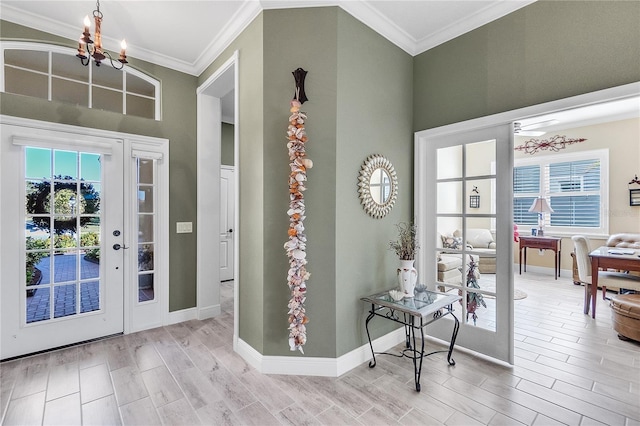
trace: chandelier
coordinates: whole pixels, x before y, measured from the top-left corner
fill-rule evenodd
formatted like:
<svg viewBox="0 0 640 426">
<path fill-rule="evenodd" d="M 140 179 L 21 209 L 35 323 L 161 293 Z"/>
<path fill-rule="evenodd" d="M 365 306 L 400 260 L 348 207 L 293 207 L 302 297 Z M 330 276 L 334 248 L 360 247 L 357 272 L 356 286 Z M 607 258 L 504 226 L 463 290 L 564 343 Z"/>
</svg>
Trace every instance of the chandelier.
<svg viewBox="0 0 640 426">
<path fill-rule="evenodd" d="M 96 66 L 100 66 L 103 60 L 108 58 L 113 68 L 121 70 L 127 62 L 126 57 L 126 50 L 127 46 L 125 40 L 122 40 L 120 54 L 118 60 L 121 66 L 117 66 L 109 53 L 103 50 L 102 44 L 101 25 L 103 15 L 100 9 L 100 0 L 96 1 L 96 8 L 93 12 L 95 27 L 95 40 L 91 39 L 90 27 L 91 23 L 88 14 L 84 20 L 84 28 L 79 43 L 77 56 L 80 60 L 83 66 L 87 66 L 90 61 L 89 56 L 93 58 Z"/>
</svg>

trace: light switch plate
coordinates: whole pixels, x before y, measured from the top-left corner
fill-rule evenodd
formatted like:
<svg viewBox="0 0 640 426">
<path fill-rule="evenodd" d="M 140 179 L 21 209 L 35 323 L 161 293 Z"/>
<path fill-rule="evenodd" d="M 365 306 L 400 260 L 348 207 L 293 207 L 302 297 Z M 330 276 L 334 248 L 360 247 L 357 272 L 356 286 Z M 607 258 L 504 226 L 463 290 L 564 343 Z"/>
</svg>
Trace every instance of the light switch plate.
<svg viewBox="0 0 640 426">
<path fill-rule="evenodd" d="M 179 233 L 192 233 L 192 222 L 177 222 L 176 225 L 176 232 Z"/>
</svg>

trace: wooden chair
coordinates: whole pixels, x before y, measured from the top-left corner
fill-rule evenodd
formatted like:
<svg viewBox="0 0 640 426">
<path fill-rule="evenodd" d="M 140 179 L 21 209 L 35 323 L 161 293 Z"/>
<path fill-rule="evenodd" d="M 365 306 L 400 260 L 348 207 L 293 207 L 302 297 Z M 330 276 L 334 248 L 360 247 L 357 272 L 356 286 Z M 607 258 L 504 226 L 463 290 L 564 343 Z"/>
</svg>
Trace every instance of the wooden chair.
<svg viewBox="0 0 640 426">
<path fill-rule="evenodd" d="M 585 236 L 577 235 L 571 237 L 574 245 L 579 281 L 585 285 L 585 304 L 589 303 L 592 269 L 589 255 L 590 251 L 588 241 Z M 603 297 L 605 300 L 606 288 L 608 286 L 631 290 L 640 291 L 640 277 L 625 273 L 605 271 L 600 271 L 598 277 L 598 284 L 602 287 Z"/>
</svg>

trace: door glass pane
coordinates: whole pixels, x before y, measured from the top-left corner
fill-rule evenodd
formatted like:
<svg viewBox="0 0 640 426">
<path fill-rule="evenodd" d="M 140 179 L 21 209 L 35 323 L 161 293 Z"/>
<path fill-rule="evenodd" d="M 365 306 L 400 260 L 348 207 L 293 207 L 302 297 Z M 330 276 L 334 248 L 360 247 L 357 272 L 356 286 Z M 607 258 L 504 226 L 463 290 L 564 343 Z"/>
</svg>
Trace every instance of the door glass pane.
<svg viewBox="0 0 640 426">
<path fill-rule="evenodd" d="M 27 287 L 32 287 L 31 292 L 38 285 L 43 285 L 50 284 L 49 273 L 49 251 L 37 250 L 31 250 L 32 247 L 48 244 L 48 240 L 37 239 L 28 237 L 27 241 L 26 264 L 26 283 Z"/>
<path fill-rule="evenodd" d="M 54 319 L 77 314 L 96 310 L 100 308 L 100 210 L 100 155 L 66 150 L 55 150 L 25 147 L 25 170 L 26 206 L 25 223 L 26 319 L 27 323 L 48 320 L 52 314 Z M 85 180 L 79 179 L 79 165 Z"/>
<path fill-rule="evenodd" d="M 150 186 L 140 185 L 138 189 L 138 208 L 140 213 L 152 213 L 154 204 L 153 195 L 153 187 Z"/>
<path fill-rule="evenodd" d="M 138 271 L 150 271 L 154 269 L 154 244 L 140 244 L 138 247 Z"/>
<path fill-rule="evenodd" d="M 35 289 L 29 289 L 26 293 L 26 323 L 29 323 L 46 320 L 50 319 L 50 287 L 38 287 Z"/>
<path fill-rule="evenodd" d="M 76 314 L 76 284 L 71 284 L 54 287 L 54 318 L 57 318 Z"/>
<path fill-rule="evenodd" d="M 138 241 L 145 244 L 138 244 L 138 302 L 144 302 L 154 300 L 155 296 L 154 289 L 154 253 L 155 247 L 154 243 L 155 237 L 154 231 L 155 213 L 154 185 L 155 183 L 155 160 L 138 158 L 136 161 L 138 182 Z"/>
<path fill-rule="evenodd" d="M 99 154 L 89 153 L 82 153 L 80 157 L 80 179 L 84 181 L 99 181 L 101 178 L 101 157 Z"/>
<path fill-rule="evenodd" d="M 54 150 L 54 175 L 59 178 L 75 179 L 78 177 L 77 168 L 77 152 L 58 150 Z"/>
<path fill-rule="evenodd" d="M 495 178 L 485 179 L 467 180 L 465 184 L 465 190 L 468 200 L 466 204 L 466 210 L 468 214 L 478 215 L 485 214 L 490 215 L 495 214 L 496 210 L 495 197 L 495 187 L 496 183 Z M 492 223 L 487 223 L 488 228 Z"/>
<path fill-rule="evenodd" d="M 85 205 L 84 206 L 83 214 L 94 214 L 96 215 L 101 214 L 101 183 L 85 183 L 81 184 L 81 189 Z"/>
<path fill-rule="evenodd" d="M 51 150 L 49 149 L 27 147 L 25 148 L 26 164 L 26 178 L 41 179 L 45 179 L 51 177 Z"/>
<path fill-rule="evenodd" d="M 147 273 L 145 274 L 140 274 L 138 278 L 139 280 L 139 293 L 138 291 L 139 298 L 138 302 L 142 302 L 154 300 L 154 273 Z"/>
<path fill-rule="evenodd" d="M 439 182 L 437 185 L 437 214 L 462 214 L 462 182 Z"/>
<path fill-rule="evenodd" d="M 459 145 L 437 149 L 437 179 L 441 179 L 460 178 L 462 175 L 462 146 Z"/>
<path fill-rule="evenodd" d="M 81 286 L 81 313 L 95 311 L 100 309 L 100 288 L 99 281 L 89 281 L 87 282 L 82 282 L 80 288 Z"/>
<path fill-rule="evenodd" d="M 53 260 L 54 274 L 54 283 L 58 283 L 74 281 L 77 279 L 77 254 L 74 250 L 73 252 L 56 250 Z"/>
<path fill-rule="evenodd" d="M 142 159 L 142 158 L 138 160 L 138 184 L 154 184 L 154 161 L 147 159 Z"/>
<path fill-rule="evenodd" d="M 466 152 L 466 161 L 465 165 L 466 171 L 465 175 L 468 177 L 494 175 L 496 171 L 494 167 L 496 159 L 496 140 L 490 140 L 488 141 L 470 143 L 465 146 Z"/>
</svg>

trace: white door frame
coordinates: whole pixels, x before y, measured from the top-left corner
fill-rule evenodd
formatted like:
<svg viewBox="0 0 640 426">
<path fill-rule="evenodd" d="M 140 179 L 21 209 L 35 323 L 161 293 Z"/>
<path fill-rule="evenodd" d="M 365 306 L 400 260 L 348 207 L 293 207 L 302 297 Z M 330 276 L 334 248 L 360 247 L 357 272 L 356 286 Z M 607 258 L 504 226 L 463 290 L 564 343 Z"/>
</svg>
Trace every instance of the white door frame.
<svg viewBox="0 0 640 426">
<path fill-rule="evenodd" d="M 423 181 L 425 172 L 420 169 L 420 145 L 431 139 L 441 136 L 473 131 L 493 126 L 511 124 L 516 121 L 544 114 L 571 109 L 584 106 L 628 98 L 640 95 L 640 81 L 628 84 L 572 97 L 571 97 L 510 111 L 474 119 L 458 123 L 421 131 L 415 133 L 414 138 L 414 202 L 415 210 L 414 215 L 418 217 L 420 207 L 418 195 L 424 186 Z M 427 262 L 423 259 L 418 261 L 418 268 L 422 267 Z M 513 351 L 509 362 L 513 364 Z M 427 237 L 422 235 L 423 241 Z M 511 172 L 513 169 L 513 164 L 511 164 Z M 511 189 L 511 197 L 513 197 L 512 188 Z"/>
<path fill-rule="evenodd" d="M 137 287 L 137 282 L 132 282 L 131 275 L 126 268 L 130 268 L 130 262 L 124 262 L 125 275 L 124 280 L 124 334 L 156 326 L 168 324 L 169 294 L 169 223 L 168 212 L 169 208 L 168 191 L 169 177 L 168 173 L 169 153 L 169 139 L 145 136 L 63 124 L 4 115 L 0 115 L 0 123 L 36 129 L 47 130 L 87 136 L 123 140 L 124 148 L 124 186 L 123 191 L 125 216 L 123 233 L 126 246 L 137 245 L 137 236 L 131 236 L 131 201 L 135 194 L 132 192 L 135 185 L 135 176 L 132 176 L 128 161 L 131 157 L 132 146 L 147 146 L 151 150 L 164 153 L 164 162 L 159 171 L 159 187 L 164 188 L 158 208 L 162 210 L 158 218 L 158 250 L 154 257 L 159 265 L 157 282 L 158 301 L 160 305 L 161 317 L 160 321 L 148 321 L 142 324 L 133 314 L 137 300 L 132 301 L 130 296 Z"/>
<path fill-rule="evenodd" d="M 236 172 L 234 176 L 235 185 L 234 216 L 235 227 L 234 234 L 234 325 L 233 347 L 235 351 L 237 345 L 239 324 L 238 319 L 239 315 L 238 290 L 240 283 L 238 269 L 240 232 L 239 221 L 239 69 L 239 54 L 236 50 L 233 55 L 204 82 L 197 89 L 197 257 L 197 319 L 203 319 L 212 317 L 221 313 L 220 303 L 219 204 L 219 189 L 221 158 L 221 97 L 228 93 L 231 84 L 234 91 L 234 167 Z"/>
</svg>

